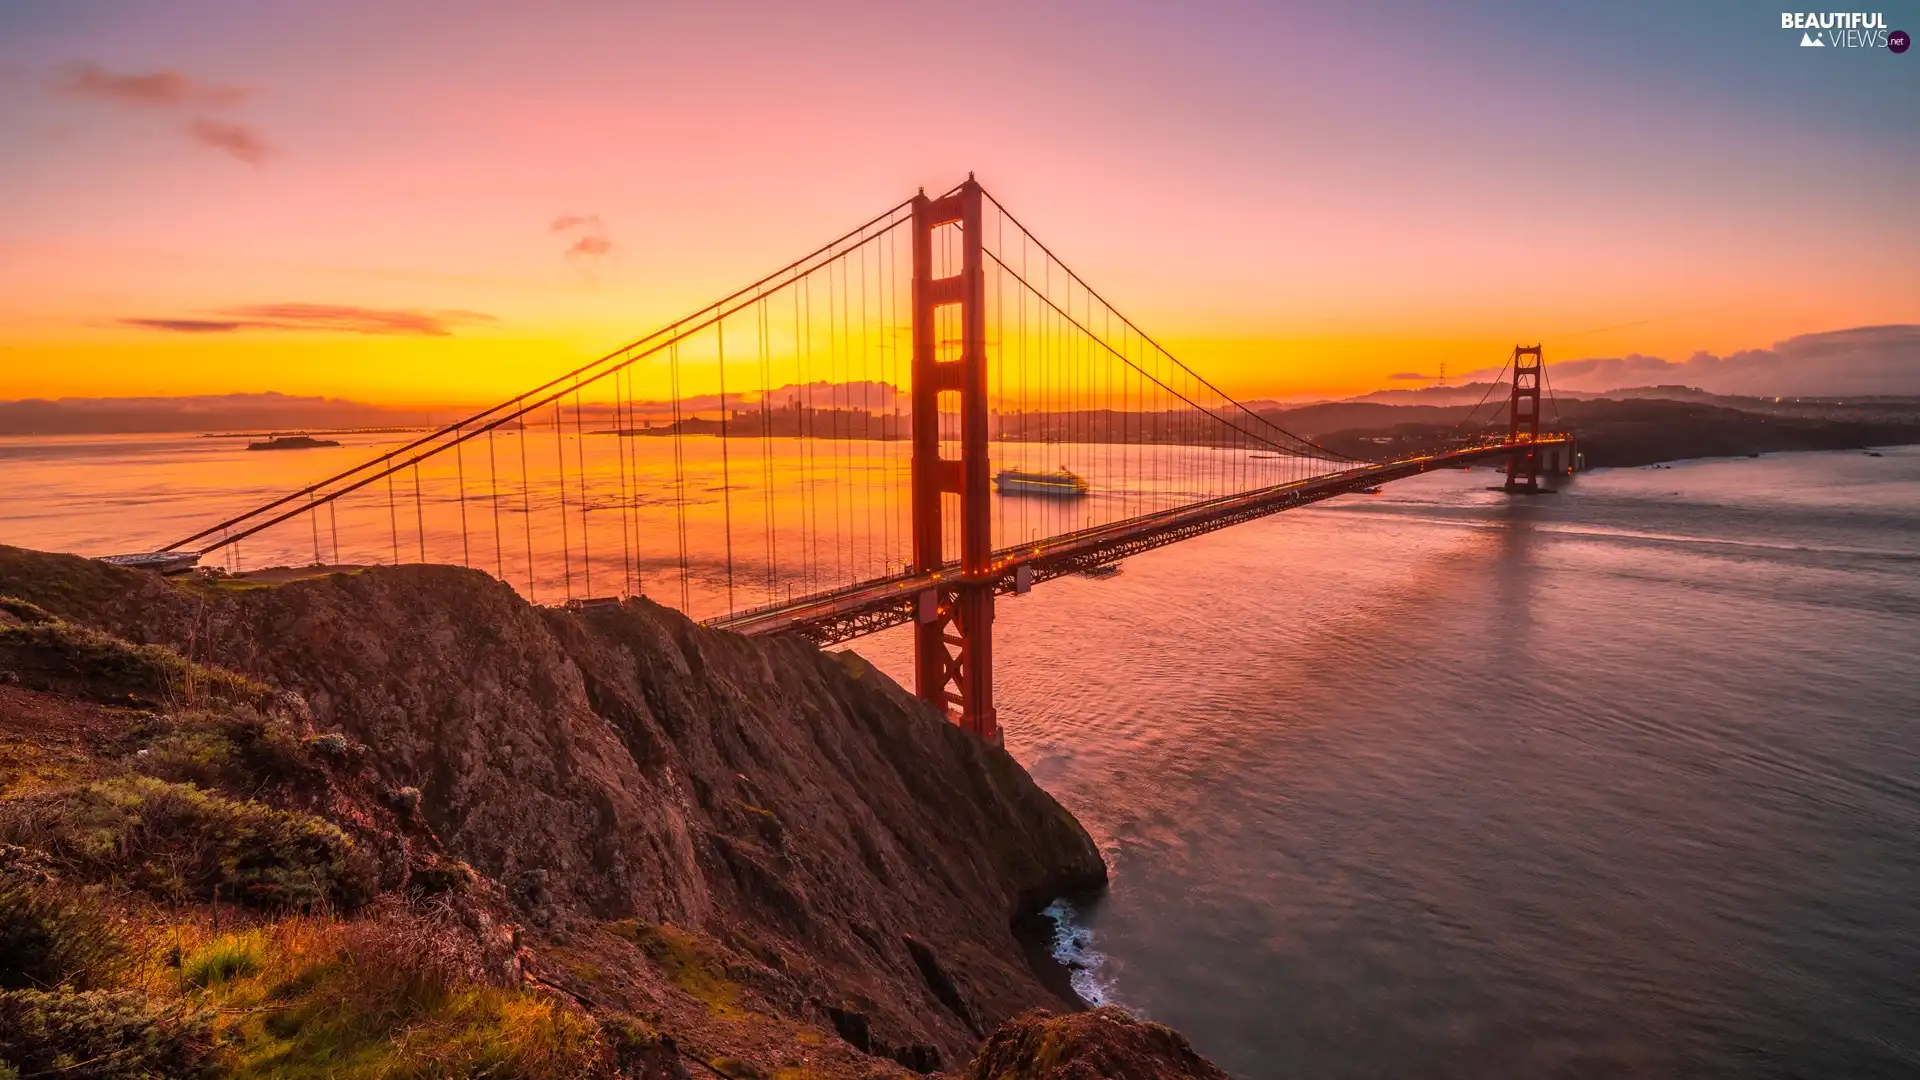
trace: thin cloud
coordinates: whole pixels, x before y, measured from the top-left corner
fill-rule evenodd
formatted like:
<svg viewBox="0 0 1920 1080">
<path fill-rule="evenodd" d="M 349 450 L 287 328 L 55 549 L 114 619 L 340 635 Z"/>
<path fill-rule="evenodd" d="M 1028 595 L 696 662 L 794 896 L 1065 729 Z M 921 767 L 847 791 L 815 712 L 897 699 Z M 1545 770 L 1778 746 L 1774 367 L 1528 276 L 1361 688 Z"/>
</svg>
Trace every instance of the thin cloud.
<svg viewBox="0 0 1920 1080">
<path fill-rule="evenodd" d="M 610 251 L 613 245 L 610 239 L 602 235 L 589 235 L 582 237 L 569 247 L 567 253 L 570 257 L 575 256 L 594 258 L 602 257 Z"/>
<path fill-rule="evenodd" d="M 604 257 L 611 251 L 613 244 L 598 214 L 575 214 L 563 213 L 553 219 L 549 226 L 549 231 L 555 233 L 577 233 L 577 237 L 565 252 L 565 257 L 570 261 L 594 262 Z"/>
<path fill-rule="evenodd" d="M 247 88 L 206 83 L 171 70 L 142 74 L 114 74 L 94 63 L 81 63 L 70 66 L 55 79 L 53 87 L 57 92 L 80 99 L 126 106 L 152 108 L 223 108 L 240 103 L 253 93 Z"/>
<path fill-rule="evenodd" d="M 314 331 L 396 336 L 450 336 L 456 326 L 495 321 L 492 315 L 459 309 L 426 311 L 288 302 L 226 309 L 205 313 L 211 317 L 140 317 L 119 319 L 119 324 L 142 329 L 191 334 L 224 333 L 253 330 L 272 331 Z"/>
<path fill-rule="evenodd" d="M 253 130 L 245 126 L 200 117 L 187 128 L 189 136 L 200 143 L 228 154 L 244 162 L 257 166 L 263 165 L 275 151 Z"/>
<path fill-rule="evenodd" d="M 122 325 L 180 333 L 220 333 L 236 331 L 249 325 L 241 321 L 174 318 L 127 318 L 119 320 Z"/>
<path fill-rule="evenodd" d="M 92 63 L 78 63 L 67 68 L 51 83 L 54 92 L 73 99 L 153 115 L 184 112 L 199 113 L 179 129 L 189 141 L 258 167 L 274 155 L 274 150 L 256 130 L 246 125 L 205 115 L 207 111 L 220 111 L 245 101 L 253 92 L 248 88 L 207 83 L 171 70 L 140 74 L 117 74 Z"/>
<path fill-rule="evenodd" d="M 1387 378 L 1394 381 L 1427 381 L 1434 377 L 1416 372 L 1399 372 L 1388 375 Z"/>
</svg>

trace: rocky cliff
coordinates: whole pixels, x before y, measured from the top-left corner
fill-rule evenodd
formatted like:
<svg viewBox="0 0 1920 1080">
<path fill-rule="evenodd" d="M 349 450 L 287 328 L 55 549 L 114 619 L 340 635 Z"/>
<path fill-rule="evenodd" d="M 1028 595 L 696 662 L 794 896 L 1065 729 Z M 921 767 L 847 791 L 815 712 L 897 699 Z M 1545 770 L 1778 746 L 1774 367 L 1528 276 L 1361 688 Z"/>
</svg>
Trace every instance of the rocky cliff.
<svg viewBox="0 0 1920 1080">
<path fill-rule="evenodd" d="M 593 1010 L 645 1016 L 725 1072 L 766 1072 L 797 1047 L 822 1059 L 928 1071 L 960 1065 L 1002 1021 L 1035 1007 L 1062 1007 L 1026 967 L 1011 921 L 1057 894 L 1102 884 L 1106 868 L 1085 831 L 1008 756 L 948 725 L 852 653 L 825 653 L 796 640 L 753 640 L 706 630 L 644 599 L 585 614 L 533 607 L 488 575 L 449 567 L 413 566 L 321 574 L 268 587 L 220 579 L 171 580 L 79 559 L 0 547 L 0 592 L 131 643 L 164 646 L 195 664 L 218 666 L 262 685 L 305 728 L 342 737 L 355 776 L 381 806 L 341 821 L 365 846 L 414 847 L 408 867 L 459 859 L 480 875 L 519 931 L 527 977 Z"/>
</svg>

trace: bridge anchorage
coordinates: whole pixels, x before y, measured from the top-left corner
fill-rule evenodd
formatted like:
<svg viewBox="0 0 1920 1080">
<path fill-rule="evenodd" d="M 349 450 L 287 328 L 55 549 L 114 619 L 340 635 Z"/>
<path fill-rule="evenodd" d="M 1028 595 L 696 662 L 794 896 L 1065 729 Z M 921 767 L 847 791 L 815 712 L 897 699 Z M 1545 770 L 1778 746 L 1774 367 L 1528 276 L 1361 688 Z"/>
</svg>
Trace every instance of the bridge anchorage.
<svg viewBox="0 0 1920 1080">
<path fill-rule="evenodd" d="M 1450 440 L 1386 461 L 1363 460 L 1282 428 L 1182 362 L 1099 295 L 971 176 L 940 196 L 915 195 L 790 264 L 607 355 L 421 436 L 379 447 L 359 463 L 205 528 L 144 559 L 154 566 L 219 558 L 230 573 L 442 561 L 489 572 L 537 603 L 563 603 L 584 618 L 602 618 L 643 589 L 709 626 L 751 635 L 797 634 L 824 646 L 895 626 L 912 626 L 916 694 L 980 739 L 1001 740 L 993 689 L 995 599 L 1201 534 L 1439 468 L 1504 460 L 1508 492 L 1538 492 L 1542 475 L 1572 471 L 1572 436 L 1542 427 L 1541 392 L 1551 393 L 1539 344 L 1514 348 L 1505 432 L 1464 419 Z"/>
</svg>

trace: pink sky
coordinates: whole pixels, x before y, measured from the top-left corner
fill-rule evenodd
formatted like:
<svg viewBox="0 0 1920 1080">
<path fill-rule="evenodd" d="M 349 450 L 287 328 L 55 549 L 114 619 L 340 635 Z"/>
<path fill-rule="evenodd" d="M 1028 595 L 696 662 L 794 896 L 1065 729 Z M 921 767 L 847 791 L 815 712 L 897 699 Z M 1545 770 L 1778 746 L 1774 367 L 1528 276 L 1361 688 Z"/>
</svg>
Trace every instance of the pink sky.
<svg viewBox="0 0 1920 1080">
<path fill-rule="evenodd" d="M 0 397 L 276 390 L 417 403 L 501 396 L 611 347 L 750 279 L 924 186 L 943 189 L 970 170 L 1123 310 L 1228 389 L 1247 397 L 1359 392 L 1398 372 L 1495 366 L 1515 341 L 1541 339 L 1555 356 L 1731 354 L 1798 334 L 1919 320 L 1920 62 L 1911 56 L 1803 54 L 1751 5 L 1625 6 L 1546 12 L 1529 5 L 1369 5 L 1287 13 L 1256 7 L 977 6 L 961 11 L 888 5 L 359 5 L 77 5 L 0 14 L 0 238 Z M 413 313 L 370 334 L 351 311 Z M 406 332 L 406 317 L 440 320 L 445 336 Z M 224 332 L 181 333 L 193 321 L 245 323 Z"/>
</svg>

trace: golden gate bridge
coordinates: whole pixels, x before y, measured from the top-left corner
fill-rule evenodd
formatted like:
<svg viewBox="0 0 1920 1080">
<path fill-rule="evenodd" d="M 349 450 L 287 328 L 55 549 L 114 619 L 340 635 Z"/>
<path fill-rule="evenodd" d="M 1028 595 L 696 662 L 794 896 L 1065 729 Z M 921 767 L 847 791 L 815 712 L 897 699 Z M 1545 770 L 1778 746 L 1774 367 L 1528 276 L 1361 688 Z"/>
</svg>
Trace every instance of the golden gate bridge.
<svg viewBox="0 0 1920 1080">
<path fill-rule="evenodd" d="M 648 592 L 711 626 L 751 635 L 796 633 L 824 645 L 906 623 L 914 626 L 915 693 L 977 735 L 995 740 L 992 628 L 995 598 L 1214 530 L 1436 469 L 1504 458 L 1507 491 L 1535 492 L 1542 472 L 1571 462 L 1569 434 L 1541 430 L 1541 347 L 1515 348 L 1504 433 L 1483 434 L 1464 419 L 1448 446 L 1392 461 L 1362 461 L 1284 429 L 1188 367 L 1105 300 L 971 177 L 938 198 L 919 193 L 778 270 L 617 350 L 501 402 L 184 537 L 163 549 L 242 568 L 304 561 L 335 567 L 415 561 L 453 563 L 490 572 L 536 602 L 596 603 Z M 1067 499 L 994 490 L 995 468 L 1071 474 L 1085 488 Z"/>
</svg>

